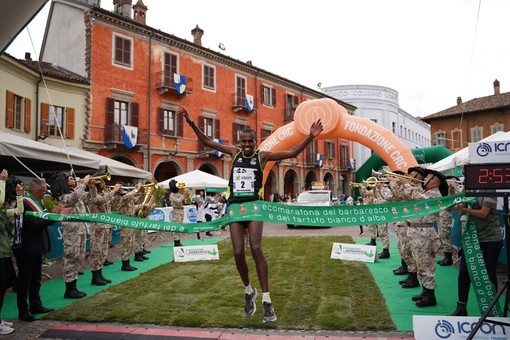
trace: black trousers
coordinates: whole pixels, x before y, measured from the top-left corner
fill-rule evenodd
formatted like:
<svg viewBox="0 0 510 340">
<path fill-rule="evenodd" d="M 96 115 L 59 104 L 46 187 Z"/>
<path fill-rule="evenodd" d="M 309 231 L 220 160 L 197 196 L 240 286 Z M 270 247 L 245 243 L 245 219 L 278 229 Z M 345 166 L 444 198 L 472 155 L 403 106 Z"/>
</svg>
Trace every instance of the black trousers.
<svg viewBox="0 0 510 340">
<path fill-rule="evenodd" d="M 16 288 L 17 292 L 17 302 L 18 312 L 20 315 L 29 311 L 29 304 L 31 308 L 36 308 L 42 306 L 42 302 L 40 297 L 40 293 L 42 269 L 42 255 L 24 255 L 16 254 L 16 260 L 18 268 L 18 275 Z"/>
<path fill-rule="evenodd" d="M 497 261 L 503 245 L 503 241 L 496 241 L 494 242 L 484 242 L 480 243 L 481 250 L 489 278 L 497 290 L 498 289 L 497 274 Z M 458 301 L 461 302 L 467 303 L 468 299 L 471 281 L 465 259 L 463 251 L 462 249 L 458 255 L 463 257 L 460 263 L 458 278 Z"/>
<path fill-rule="evenodd" d="M 12 268 L 12 261 L 11 257 L 6 257 L 8 258 L 0 258 L 0 313 L 3 307 L 5 293 L 8 287 L 10 287 L 12 278 L 11 276 Z"/>
</svg>

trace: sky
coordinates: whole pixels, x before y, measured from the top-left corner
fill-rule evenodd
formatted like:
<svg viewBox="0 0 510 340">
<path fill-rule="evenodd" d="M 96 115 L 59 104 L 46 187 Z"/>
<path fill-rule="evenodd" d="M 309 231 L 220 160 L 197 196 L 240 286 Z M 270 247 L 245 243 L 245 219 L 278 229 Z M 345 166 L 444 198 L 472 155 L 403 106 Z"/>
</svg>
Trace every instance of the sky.
<svg viewBox="0 0 510 340">
<path fill-rule="evenodd" d="M 147 8 L 147 25 L 192 42 L 191 30 L 197 25 L 205 31 L 201 41 L 203 46 L 244 62 L 251 61 L 255 66 L 311 88 L 360 84 L 386 86 L 399 92 L 399 107 L 416 117 L 423 117 L 456 105 L 457 97 L 465 101 L 494 94 L 493 81 L 499 79 L 502 92 L 510 92 L 510 45 L 508 41 L 510 30 L 510 0 L 500 0 L 284 0 L 216 0 L 177 1 L 173 0 L 143 0 Z M 24 58 L 25 52 L 38 56 L 50 5 L 49 1 L 43 9 L 9 47 L 6 52 L 18 58 Z M 113 11 L 113 0 L 101 0 L 101 7 Z M 221 42 L 225 47 L 224 52 L 218 48 Z"/>
</svg>

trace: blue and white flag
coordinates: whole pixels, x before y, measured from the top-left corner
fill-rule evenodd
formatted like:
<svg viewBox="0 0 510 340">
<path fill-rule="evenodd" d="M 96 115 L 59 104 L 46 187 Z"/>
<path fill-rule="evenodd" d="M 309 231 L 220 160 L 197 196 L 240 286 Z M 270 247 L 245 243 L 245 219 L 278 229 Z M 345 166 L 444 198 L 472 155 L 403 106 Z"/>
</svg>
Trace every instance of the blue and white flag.
<svg viewBox="0 0 510 340">
<path fill-rule="evenodd" d="M 185 93 L 184 92 L 186 88 L 186 78 L 184 75 L 180 75 L 175 73 L 174 76 L 174 87 L 179 94 Z"/>
<path fill-rule="evenodd" d="M 221 157 L 222 154 L 223 153 L 217 150 L 214 150 L 214 154 L 218 157 Z M 221 139 L 214 139 L 212 140 L 220 144 L 223 144 L 223 140 Z"/>
<path fill-rule="evenodd" d="M 252 95 L 248 95 L 247 93 L 245 100 L 246 109 L 250 112 L 254 111 L 253 110 L 254 104 L 254 99 Z"/>
<path fill-rule="evenodd" d="M 317 160 L 316 164 L 319 168 L 323 166 L 322 165 L 323 155 L 319 153 L 317 153 Z"/>
<path fill-rule="evenodd" d="M 133 148 L 137 143 L 137 138 L 138 128 L 133 126 L 122 125 L 123 133 L 123 139 L 125 146 L 129 149 Z"/>
</svg>

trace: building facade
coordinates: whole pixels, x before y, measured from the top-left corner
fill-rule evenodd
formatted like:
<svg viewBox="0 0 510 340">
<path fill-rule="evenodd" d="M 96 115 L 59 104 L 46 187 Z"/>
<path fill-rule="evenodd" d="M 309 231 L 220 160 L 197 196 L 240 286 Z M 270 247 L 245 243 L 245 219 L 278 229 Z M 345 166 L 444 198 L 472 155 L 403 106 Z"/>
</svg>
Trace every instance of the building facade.
<svg viewBox="0 0 510 340">
<path fill-rule="evenodd" d="M 322 92 L 337 99 L 352 104 L 358 108 L 353 112 L 355 116 L 369 119 L 389 130 L 411 148 L 425 147 L 431 145 L 430 127 L 418 118 L 414 117 L 399 107 L 398 94 L 396 90 L 387 87 L 372 85 L 340 85 L 322 88 Z M 357 169 L 366 161 L 370 158 L 373 152 L 372 150 L 360 144 L 354 144 L 354 164 Z"/>
<path fill-rule="evenodd" d="M 78 75 L 59 67 L 45 62 L 39 63 L 31 59 L 28 53 L 25 60 L 19 60 L 5 53 L 0 56 L 0 107 L 3 111 L 1 118 L 0 131 L 63 148 L 63 140 L 66 146 L 81 147 L 83 143 L 84 127 L 86 123 L 85 105 L 90 87 L 87 78 Z"/>
<path fill-rule="evenodd" d="M 499 131 L 509 131 L 510 123 L 510 92 L 500 93 L 500 82 L 496 79 L 493 83 L 493 94 L 488 96 L 473 99 L 464 103 L 461 97 L 457 97 L 457 105 L 422 118 L 426 122 L 431 125 L 432 145 L 442 145 L 454 152 L 458 151 L 468 146 L 468 143 L 477 142 Z"/>
<path fill-rule="evenodd" d="M 238 145 L 240 132 L 248 126 L 256 131 L 260 143 L 278 128 L 293 121 L 294 111 L 301 102 L 312 99 L 331 97 L 254 66 L 251 62 L 243 62 L 201 46 L 202 30 L 197 26 L 192 30 L 193 42 L 159 31 L 147 25 L 148 10 L 141 0 L 134 5 L 131 0 L 114 0 L 114 12 L 102 10 L 95 1 L 53 0 L 41 51 L 41 59 L 65 67 L 90 80 L 90 90 L 86 99 L 85 128 L 82 136 L 84 149 L 151 171 L 158 181 L 197 169 L 225 178 L 229 176 L 230 158 L 207 149 L 198 142 L 192 130 L 183 123 L 183 117 L 176 112 L 184 106 L 206 135 L 223 143 Z M 340 139 L 315 141 L 297 158 L 281 162 L 273 167 L 266 181 L 265 192 L 266 200 L 273 190 L 293 196 L 310 187 L 313 181 L 324 181 L 336 192 L 344 192 L 344 185 L 353 177 L 349 161 L 352 157 L 352 142 Z M 134 146 L 124 143 L 124 133 L 128 132 L 137 137 Z M 355 107 L 336 99 L 351 115 Z"/>
</svg>

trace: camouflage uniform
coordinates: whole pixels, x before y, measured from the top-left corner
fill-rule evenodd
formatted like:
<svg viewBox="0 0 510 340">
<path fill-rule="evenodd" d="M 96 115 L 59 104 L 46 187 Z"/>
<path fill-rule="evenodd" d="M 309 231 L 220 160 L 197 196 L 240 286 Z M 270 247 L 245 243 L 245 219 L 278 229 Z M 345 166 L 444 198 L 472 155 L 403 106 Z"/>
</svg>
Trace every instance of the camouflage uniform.
<svg viewBox="0 0 510 340">
<path fill-rule="evenodd" d="M 118 212 L 123 215 L 128 216 L 135 216 L 136 211 L 142 208 L 143 205 L 139 203 L 140 199 L 140 193 L 136 190 L 132 190 L 124 195 L 120 200 L 118 208 Z M 129 261 L 130 256 L 134 254 L 134 233 L 135 229 L 131 228 L 121 227 L 121 233 L 120 231 L 121 241 L 121 257 L 122 261 Z"/>
<path fill-rule="evenodd" d="M 175 223 L 182 223 L 184 219 L 184 213 L 183 206 L 185 197 L 186 196 L 181 193 L 180 189 L 178 193 L 170 193 L 169 197 L 172 207 L 172 221 Z M 180 240 L 179 233 L 173 233 L 174 241 L 176 241 Z"/>
<path fill-rule="evenodd" d="M 374 204 L 381 204 L 388 203 L 388 201 L 392 199 L 392 193 L 389 187 L 385 186 L 380 186 L 378 183 L 375 189 L 375 193 Z M 389 248 L 388 224 L 378 224 L 380 225 L 375 225 L 376 229 L 376 237 L 379 236 L 382 241 L 383 249 L 388 250 Z"/>
<path fill-rule="evenodd" d="M 66 283 L 72 282 L 78 279 L 78 273 L 85 261 L 86 249 L 87 225 L 83 222 L 62 222 L 63 250 L 63 258 L 64 262 L 63 269 L 63 276 Z M 86 185 L 82 183 L 78 183 L 76 188 L 69 193 L 61 196 L 60 203 L 67 207 L 72 207 L 71 214 L 82 214 L 87 213 L 85 205 L 88 201 L 89 195 L 86 191 Z"/>
<path fill-rule="evenodd" d="M 401 221 L 395 223 L 395 229 L 397 236 L 397 242 L 398 250 L 402 259 L 405 263 L 408 271 L 415 273 L 417 272 L 416 265 L 412 253 L 411 247 L 410 240 L 407 234 L 407 230 L 409 225 L 409 221 Z M 393 201 L 402 201 L 407 200 L 404 190 L 404 186 L 398 181 L 390 180 L 390 188 L 393 194 Z"/>
<path fill-rule="evenodd" d="M 436 288 L 435 272 L 436 268 L 435 255 L 437 238 L 437 234 L 433 225 L 438 221 L 438 213 L 434 213 L 418 218 L 410 220 L 407 235 L 410 240 L 413 257 L 416 262 L 418 276 L 424 288 L 432 290 Z M 404 187 L 405 193 L 409 200 L 419 200 L 437 197 L 442 197 L 438 187 L 424 191 L 419 187 L 414 187 L 407 184 Z"/>
<path fill-rule="evenodd" d="M 373 204 L 375 203 L 374 194 L 374 190 L 370 189 L 369 189 L 365 186 L 360 186 L 360 194 L 362 195 L 363 199 L 363 204 L 366 205 Z M 376 245 L 375 241 L 377 238 L 377 226 L 375 225 L 367 225 L 366 227 L 371 240 L 367 245 Z"/>
<path fill-rule="evenodd" d="M 90 246 L 90 253 L 89 260 L 91 268 L 94 271 L 102 268 L 108 254 L 109 242 L 111 237 L 110 234 L 111 228 L 108 224 L 98 223 L 94 223 L 91 225 Z M 96 185 L 95 185 L 90 188 L 90 196 L 89 205 L 90 213 L 106 213 L 111 212 L 111 204 L 114 198 L 115 194 L 114 192 L 99 192 Z M 106 246 L 106 253 L 105 250 L 105 244 Z"/>
</svg>

